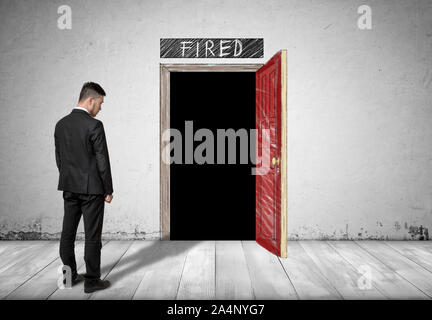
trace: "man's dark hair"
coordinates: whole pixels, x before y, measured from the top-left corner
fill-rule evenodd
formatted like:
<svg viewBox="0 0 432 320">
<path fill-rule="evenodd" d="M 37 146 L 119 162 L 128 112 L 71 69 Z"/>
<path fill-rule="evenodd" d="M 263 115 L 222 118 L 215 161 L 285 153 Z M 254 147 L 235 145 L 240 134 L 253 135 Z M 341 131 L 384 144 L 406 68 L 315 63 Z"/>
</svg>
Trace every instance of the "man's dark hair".
<svg viewBox="0 0 432 320">
<path fill-rule="evenodd" d="M 85 82 L 81 90 L 79 98 L 79 102 L 83 101 L 90 97 L 96 98 L 100 96 L 105 96 L 106 94 L 102 87 L 98 84 L 93 82 Z"/>
</svg>

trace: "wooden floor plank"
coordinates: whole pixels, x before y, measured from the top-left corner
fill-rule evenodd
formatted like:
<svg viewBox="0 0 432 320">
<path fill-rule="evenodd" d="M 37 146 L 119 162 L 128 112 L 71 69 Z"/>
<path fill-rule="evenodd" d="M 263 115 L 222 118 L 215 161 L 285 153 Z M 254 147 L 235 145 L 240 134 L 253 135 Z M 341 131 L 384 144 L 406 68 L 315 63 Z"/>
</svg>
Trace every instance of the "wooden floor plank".
<svg viewBox="0 0 432 320">
<path fill-rule="evenodd" d="M 2 253 L 0 256 L 0 274 L 10 268 L 14 268 L 15 265 L 19 265 L 25 263 L 27 257 L 27 253 L 37 251 L 41 248 L 46 247 L 51 247 L 51 241 L 41 241 L 37 240 L 35 241 L 0 241 L 0 245 L 3 249 Z"/>
<path fill-rule="evenodd" d="M 300 245 L 298 241 L 288 241 L 287 258 L 281 258 L 280 260 L 296 291 L 300 299 L 310 300 L 311 299 L 325 299 L 327 300 L 342 299 L 342 297 L 323 275 L 319 269 L 307 253 Z"/>
<path fill-rule="evenodd" d="M 385 243 L 409 259 L 413 261 L 429 271 L 432 272 L 432 241 L 385 241 Z"/>
<path fill-rule="evenodd" d="M 48 241 L 41 245 L 37 245 L 27 244 L 32 247 L 32 250 L 27 250 L 18 257 L 15 262 L 11 262 L 8 267 L 0 274 L 0 299 L 4 298 L 18 287 L 27 281 L 31 277 L 51 263 L 58 257 L 58 244 L 55 242 Z"/>
<path fill-rule="evenodd" d="M 101 280 L 106 276 L 125 253 L 134 241 L 127 240 L 122 241 L 109 241 L 106 245 L 102 247 L 101 254 Z M 85 300 L 90 298 L 90 294 L 84 293 L 84 283 L 82 282 L 69 289 L 57 290 L 47 299 L 52 300 Z M 79 268 L 77 273 L 84 274 L 86 269 L 84 264 L 80 269 Z"/>
<path fill-rule="evenodd" d="M 156 240 L 148 240 L 144 241 L 135 241 L 128 251 L 108 275 L 106 279 L 111 282 L 111 287 L 107 290 L 103 290 L 92 294 L 91 299 L 105 299 L 128 300 L 132 299 L 146 271 L 161 259 L 162 259 L 161 250 L 162 241 Z"/>
<path fill-rule="evenodd" d="M 8 300 L 18 300 L 22 299 L 31 300 L 36 299 L 41 300 L 45 300 L 58 289 L 57 281 L 60 276 L 58 272 L 59 267 L 64 266 L 59 256 L 58 258 L 14 291 L 5 298 Z M 84 254 L 84 241 L 78 240 L 75 244 L 75 254 L 77 265 L 77 270 L 83 270 L 82 268 L 85 264 L 83 256 Z M 103 246 L 109 242 L 105 240 L 102 242 Z M 59 246 L 59 242 L 57 241 L 57 246 Z M 63 290 L 69 290 L 68 288 Z"/>
<path fill-rule="evenodd" d="M 357 244 L 363 248 L 393 271 L 397 273 L 430 297 L 432 297 L 432 273 L 426 270 L 425 269 L 406 257 L 384 243 L 379 241 L 356 241 Z"/>
<path fill-rule="evenodd" d="M 420 299 L 432 297 L 432 241 L 288 241 L 288 258 L 280 259 L 253 241 L 135 241 L 103 241 L 101 277 L 113 281 L 110 288 L 90 295 L 83 292 L 83 282 L 70 289 L 58 290 L 57 285 L 58 269 L 61 265 L 58 241 L 0 241 L 0 298 L 7 299 L 204 299 L 341 299 Z M 364 276 L 360 270 L 364 266 L 370 267 L 374 289 L 366 290 L 359 287 L 358 280 Z M 86 273 L 83 257 L 84 241 L 76 241 L 76 256 L 79 273 Z"/>
<path fill-rule="evenodd" d="M 0 266 L 2 265 L 1 264 L 4 260 L 9 258 L 9 256 L 14 254 L 19 253 L 20 250 L 29 249 L 29 242 L 33 245 L 42 244 L 46 243 L 48 241 L 37 240 L 33 241 L 9 240 L 4 240 L 0 241 Z"/>
<path fill-rule="evenodd" d="M 355 242 L 349 241 L 327 241 L 338 253 L 354 267 L 370 279 L 370 284 L 374 286 L 389 299 L 429 299 L 426 295 L 410 283 L 387 267 L 387 266 L 360 247 Z"/>
<path fill-rule="evenodd" d="M 40 300 L 46 300 L 52 293 L 58 289 L 57 281 L 61 275 L 57 270 L 64 265 L 63 264 L 59 256 L 45 268 L 39 272 L 6 297 L 7 300 L 20 300 L 22 299 L 31 300 L 35 299 Z M 77 241 L 75 245 L 75 252 L 77 263 L 77 270 L 84 263 L 81 257 L 84 251 L 84 245 L 83 241 Z"/>
<path fill-rule="evenodd" d="M 277 256 L 271 253 L 254 241 L 242 241 L 243 246 L 252 286 L 255 299 L 259 299 L 266 300 L 271 299 L 275 300 L 286 299 L 298 299 L 296 292 Z"/>
<path fill-rule="evenodd" d="M 180 300 L 189 299 L 201 299 L 206 300 L 215 299 L 215 241 L 202 241 L 198 243 L 188 251 L 181 278 L 178 293 L 176 298 Z"/>
<path fill-rule="evenodd" d="M 241 241 L 216 241 L 216 299 L 227 299 L 232 300 L 243 299 L 247 300 L 254 299 L 253 291 L 243 248 Z"/>
<path fill-rule="evenodd" d="M 355 299 L 385 299 L 385 296 L 378 291 L 375 287 L 370 288 L 370 289 L 359 286 L 358 281 L 364 276 L 354 268 L 327 243 L 323 241 L 308 240 L 299 242 L 301 245 L 312 259 L 320 270 L 324 277 L 334 286 L 344 299 L 350 300 Z"/>
<path fill-rule="evenodd" d="M 161 243 L 160 251 L 152 263 L 145 267 L 145 272 L 137 289 L 132 299 L 149 299 L 172 300 L 176 299 L 178 289 L 187 254 L 189 250 L 199 243 L 196 241 L 160 241 Z"/>
</svg>

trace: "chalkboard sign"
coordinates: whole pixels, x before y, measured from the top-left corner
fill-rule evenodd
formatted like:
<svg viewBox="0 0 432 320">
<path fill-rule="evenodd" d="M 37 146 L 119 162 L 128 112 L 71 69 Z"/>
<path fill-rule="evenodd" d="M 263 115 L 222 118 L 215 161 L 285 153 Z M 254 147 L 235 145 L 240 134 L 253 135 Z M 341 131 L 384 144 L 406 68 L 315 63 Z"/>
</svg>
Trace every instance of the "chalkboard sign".
<svg viewBox="0 0 432 320">
<path fill-rule="evenodd" d="M 263 38 L 222 38 L 224 39 L 214 38 L 161 38 L 160 41 L 160 58 L 263 58 Z"/>
</svg>

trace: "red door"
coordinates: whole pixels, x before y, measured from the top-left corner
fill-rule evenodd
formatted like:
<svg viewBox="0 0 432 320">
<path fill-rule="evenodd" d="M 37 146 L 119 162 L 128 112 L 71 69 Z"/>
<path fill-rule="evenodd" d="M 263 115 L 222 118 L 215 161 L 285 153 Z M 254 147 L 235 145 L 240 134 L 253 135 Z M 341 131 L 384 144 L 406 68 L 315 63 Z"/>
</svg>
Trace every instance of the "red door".
<svg viewBox="0 0 432 320">
<path fill-rule="evenodd" d="M 287 257 L 287 228 L 286 224 L 287 206 L 287 186 L 286 181 L 287 161 L 286 124 L 286 96 L 287 92 L 286 75 L 286 50 L 282 50 L 277 53 L 263 66 L 256 73 L 256 128 L 257 132 L 256 139 L 256 168 L 256 241 L 262 246 L 271 252 L 283 258 Z"/>
</svg>

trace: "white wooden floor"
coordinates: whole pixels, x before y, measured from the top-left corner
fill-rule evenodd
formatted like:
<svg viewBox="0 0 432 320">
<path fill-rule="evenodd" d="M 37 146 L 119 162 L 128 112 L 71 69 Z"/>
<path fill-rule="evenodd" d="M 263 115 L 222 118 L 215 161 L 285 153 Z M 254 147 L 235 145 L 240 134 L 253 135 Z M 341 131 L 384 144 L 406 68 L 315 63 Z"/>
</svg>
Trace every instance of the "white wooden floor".
<svg viewBox="0 0 432 320">
<path fill-rule="evenodd" d="M 269 253 L 253 241 L 104 241 L 102 251 L 102 277 L 112 282 L 111 288 L 91 294 L 84 294 L 82 282 L 70 289 L 58 289 L 57 280 L 60 275 L 56 272 L 61 264 L 58 254 L 59 241 L 0 241 L 0 299 L 7 299 L 293 299 L 430 299 L 432 295 L 432 241 L 288 241 L 288 258 L 281 259 Z M 79 273 L 86 273 L 83 258 L 83 242 L 76 241 L 76 254 Z"/>
</svg>

